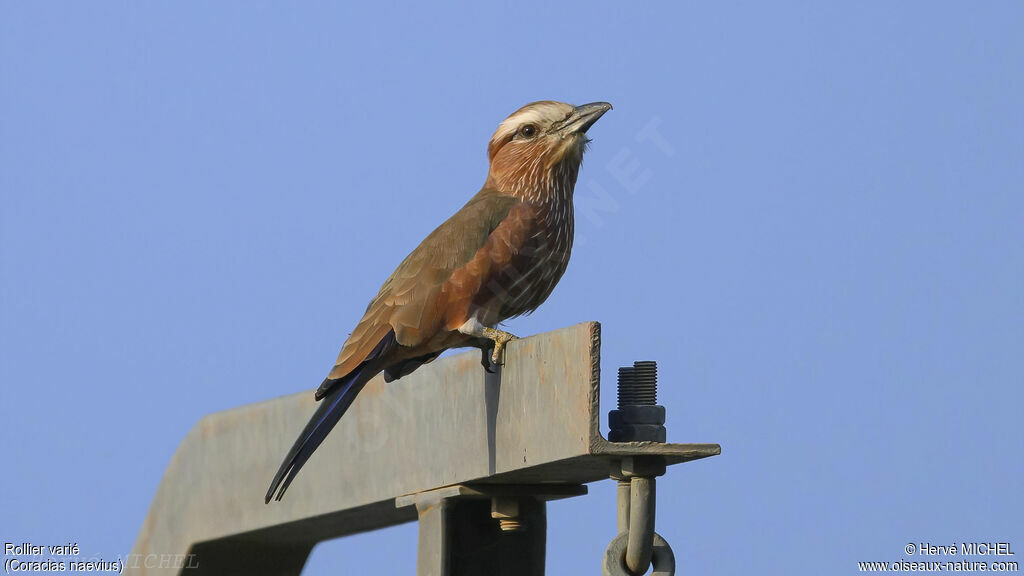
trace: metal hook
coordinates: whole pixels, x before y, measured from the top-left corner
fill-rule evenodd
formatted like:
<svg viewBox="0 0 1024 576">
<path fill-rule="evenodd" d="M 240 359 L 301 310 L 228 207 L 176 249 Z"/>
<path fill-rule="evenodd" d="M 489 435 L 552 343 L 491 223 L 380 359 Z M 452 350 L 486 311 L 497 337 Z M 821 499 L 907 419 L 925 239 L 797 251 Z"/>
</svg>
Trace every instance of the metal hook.
<svg viewBox="0 0 1024 576">
<path fill-rule="evenodd" d="M 613 539 L 607 548 L 602 572 L 603 576 L 637 576 L 626 567 L 626 550 L 628 542 L 628 532 L 622 532 Z M 654 532 L 651 563 L 652 571 L 650 576 L 674 576 L 675 570 L 675 561 L 674 554 L 669 544 L 658 534 Z"/>
</svg>

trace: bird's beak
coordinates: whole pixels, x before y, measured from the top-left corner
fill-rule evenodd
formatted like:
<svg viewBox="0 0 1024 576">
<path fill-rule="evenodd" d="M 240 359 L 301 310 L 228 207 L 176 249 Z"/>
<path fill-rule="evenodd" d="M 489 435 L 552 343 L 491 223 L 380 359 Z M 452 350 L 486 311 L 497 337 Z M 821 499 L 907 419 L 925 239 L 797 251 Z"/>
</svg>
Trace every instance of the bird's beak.
<svg viewBox="0 0 1024 576">
<path fill-rule="evenodd" d="M 612 108 L 612 104 L 605 102 L 594 102 L 575 107 L 572 113 L 561 125 L 557 127 L 558 131 L 565 135 L 576 133 L 581 134 L 585 133 L 603 114 Z"/>
</svg>

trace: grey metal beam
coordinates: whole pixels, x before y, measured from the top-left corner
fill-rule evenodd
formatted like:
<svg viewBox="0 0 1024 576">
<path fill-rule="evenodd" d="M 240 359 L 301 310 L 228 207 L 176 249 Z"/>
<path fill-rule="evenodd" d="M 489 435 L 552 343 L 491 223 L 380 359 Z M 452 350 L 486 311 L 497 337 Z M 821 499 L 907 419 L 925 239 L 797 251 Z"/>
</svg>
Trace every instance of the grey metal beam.
<svg viewBox="0 0 1024 576">
<path fill-rule="evenodd" d="M 154 557 L 193 555 L 187 574 L 298 574 L 311 547 L 319 541 L 418 519 L 415 506 L 395 507 L 395 498 L 458 484 L 580 484 L 607 478 L 612 463 L 630 455 L 658 455 L 669 465 L 721 453 L 717 444 L 608 443 L 600 434 L 599 385 L 600 326 L 595 321 L 511 342 L 500 374 L 485 375 L 475 351 L 443 358 L 389 385 L 379 377 L 368 384 L 353 406 L 303 470 L 282 501 L 264 505 L 263 494 L 283 455 L 314 410 L 313 394 L 306 392 L 205 416 L 190 431 L 169 463 L 126 565 L 126 574 L 178 574 L 182 567 L 163 567 Z"/>
</svg>

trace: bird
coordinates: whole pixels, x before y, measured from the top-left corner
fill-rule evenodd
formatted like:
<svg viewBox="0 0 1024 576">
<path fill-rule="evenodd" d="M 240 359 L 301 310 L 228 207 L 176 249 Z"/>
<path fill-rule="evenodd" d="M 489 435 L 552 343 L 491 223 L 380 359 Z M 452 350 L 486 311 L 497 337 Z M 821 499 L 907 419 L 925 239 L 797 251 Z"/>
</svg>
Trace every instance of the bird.
<svg viewBox="0 0 1024 576">
<path fill-rule="evenodd" d="M 489 372 L 504 361 L 505 344 L 517 337 L 497 327 L 507 320 L 535 311 L 548 297 L 567 268 L 574 236 L 573 193 L 585 150 L 589 144 L 588 129 L 613 106 L 605 101 L 576 106 L 556 101 L 537 101 L 521 107 L 501 122 L 488 143 L 489 172 L 481 189 L 459 210 L 427 236 L 387 278 L 344 344 L 332 368 L 314 394 L 319 406 L 286 455 L 266 494 L 265 502 L 280 500 L 298 473 L 354 401 L 367 382 L 382 372 L 387 383 L 407 375 L 451 348 L 480 347 L 482 366 Z"/>
</svg>

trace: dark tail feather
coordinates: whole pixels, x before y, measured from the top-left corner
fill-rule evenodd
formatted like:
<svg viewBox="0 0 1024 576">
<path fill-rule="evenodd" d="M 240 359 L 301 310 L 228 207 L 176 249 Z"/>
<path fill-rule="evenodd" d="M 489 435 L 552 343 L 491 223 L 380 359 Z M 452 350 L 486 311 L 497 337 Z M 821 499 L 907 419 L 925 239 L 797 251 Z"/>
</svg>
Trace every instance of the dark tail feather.
<svg viewBox="0 0 1024 576">
<path fill-rule="evenodd" d="M 264 501 L 268 504 L 277 492 L 275 500 L 280 500 L 299 471 L 348 409 L 367 382 L 379 372 L 379 368 L 371 368 L 378 365 L 374 360 L 386 349 L 389 342 L 394 342 L 393 331 L 376 347 L 370 357 L 349 374 L 335 382 L 329 391 L 320 401 L 320 405 L 284 459 L 269 488 Z"/>
</svg>

